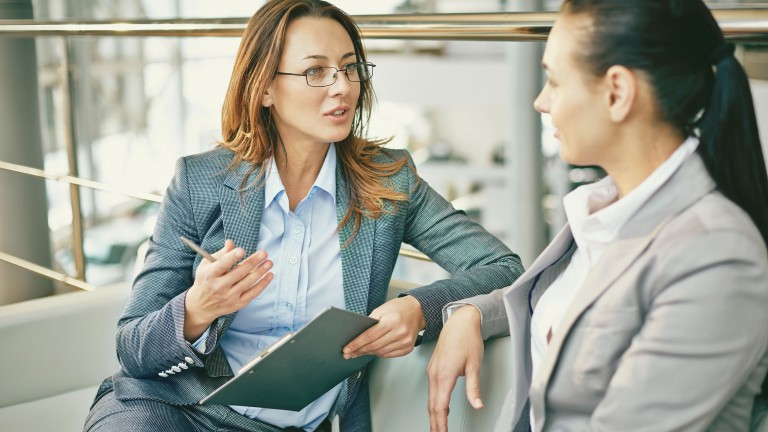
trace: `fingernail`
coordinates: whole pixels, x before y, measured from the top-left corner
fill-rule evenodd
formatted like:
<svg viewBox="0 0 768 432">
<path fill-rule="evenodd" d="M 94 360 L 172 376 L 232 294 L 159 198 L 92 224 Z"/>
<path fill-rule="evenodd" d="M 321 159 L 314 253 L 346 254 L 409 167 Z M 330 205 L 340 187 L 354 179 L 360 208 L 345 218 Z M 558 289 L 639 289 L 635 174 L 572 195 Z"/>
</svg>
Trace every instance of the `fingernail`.
<svg viewBox="0 0 768 432">
<path fill-rule="evenodd" d="M 475 401 L 474 406 L 475 404 L 475 408 L 481 408 L 483 407 L 483 403 L 481 399 L 480 398 L 476 398 Z"/>
</svg>

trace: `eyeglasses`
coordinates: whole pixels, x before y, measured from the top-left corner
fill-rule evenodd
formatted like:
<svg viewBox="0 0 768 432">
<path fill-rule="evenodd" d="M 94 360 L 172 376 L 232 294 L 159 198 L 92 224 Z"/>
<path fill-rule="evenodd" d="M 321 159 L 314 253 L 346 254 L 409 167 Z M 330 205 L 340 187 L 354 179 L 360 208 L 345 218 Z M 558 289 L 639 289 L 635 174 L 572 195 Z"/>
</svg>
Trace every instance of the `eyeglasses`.
<svg viewBox="0 0 768 432">
<path fill-rule="evenodd" d="M 368 80 L 372 77 L 375 64 L 371 63 L 358 62 L 345 65 L 340 69 L 333 67 L 314 67 L 301 74 L 284 72 L 277 71 L 277 75 L 304 76 L 309 87 L 325 87 L 333 85 L 337 80 L 337 76 L 339 72 L 344 72 L 348 80 L 352 82 L 363 82 Z"/>
</svg>

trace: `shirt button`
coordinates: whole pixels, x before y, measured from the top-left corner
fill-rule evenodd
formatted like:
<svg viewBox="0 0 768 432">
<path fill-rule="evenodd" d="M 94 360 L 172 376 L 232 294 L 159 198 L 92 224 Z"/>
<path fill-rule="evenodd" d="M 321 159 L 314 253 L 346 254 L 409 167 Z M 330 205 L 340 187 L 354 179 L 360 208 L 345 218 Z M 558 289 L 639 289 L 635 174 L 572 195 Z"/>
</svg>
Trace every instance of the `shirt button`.
<svg viewBox="0 0 768 432">
<path fill-rule="evenodd" d="M 296 264 L 298 261 L 299 260 L 295 257 L 291 257 L 289 260 L 290 264 Z"/>
<path fill-rule="evenodd" d="M 285 308 L 289 311 L 293 311 L 294 307 L 293 304 L 289 303 L 285 303 Z"/>
<path fill-rule="evenodd" d="M 294 234 L 300 234 L 302 230 L 301 229 L 300 227 L 296 226 L 292 230 Z"/>
</svg>

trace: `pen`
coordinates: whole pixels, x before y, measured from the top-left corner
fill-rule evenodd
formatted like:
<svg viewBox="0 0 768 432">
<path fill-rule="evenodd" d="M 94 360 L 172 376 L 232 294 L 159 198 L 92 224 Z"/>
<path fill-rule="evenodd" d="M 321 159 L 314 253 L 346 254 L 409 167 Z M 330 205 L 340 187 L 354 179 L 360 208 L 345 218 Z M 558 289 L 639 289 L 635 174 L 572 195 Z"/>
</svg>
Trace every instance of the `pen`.
<svg viewBox="0 0 768 432">
<path fill-rule="evenodd" d="M 202 256 L 206 259 L 211 262 L 215 262 L 218 260 L 211 255 L 199 246 L 188 239 L 182 236 L 180 236 L 181 241 L 187 246 Z"/>
</svg>

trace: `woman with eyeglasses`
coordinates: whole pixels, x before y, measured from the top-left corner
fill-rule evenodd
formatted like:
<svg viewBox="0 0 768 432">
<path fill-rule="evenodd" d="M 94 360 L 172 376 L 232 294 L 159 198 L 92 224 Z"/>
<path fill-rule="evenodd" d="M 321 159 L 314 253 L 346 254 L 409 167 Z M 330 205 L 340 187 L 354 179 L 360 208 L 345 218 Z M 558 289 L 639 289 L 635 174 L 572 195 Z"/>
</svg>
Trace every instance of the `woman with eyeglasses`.
<svg viewBox="0 0 768 432">
<path fill-rule="evenodd" d="M 335 416 L 344 432 L 371 430 L 367 374 L 356 373 L 299 412 L 253 407 L 196 404 L 247 362 L 288 332 L 297 330 L 330 305 L 375 317 L 380 321 L 348 344 L 343 351 L 346 358 L 369 354 L 390 358 L 410 353 L 419 338 L 435 339 L 442 326 L 441 307 L 448 302 L 508 285 L 522 272 L 520 261 L 504 245 L 448 203 L 419 178 L 407 152 L 383 148 L 385 142 L 365 138 L 373 97 L 371 82 L 375 65 L 367 61 L 357 26 L 343 11 L 321 0 L 276 0 L 267 2 L 250 20 L 242 38 L 222 112 L 222 143 L 214 150 L 180 159 L 161 208 L 142 272 L 137 277 L 127 306 L 118 324 L 117 348 L 121 369 L 100 388 L 85 427 L 88 431 L 127 430 L 328 431 Z M 408 291 L 401 297 L 385 302 L 390 279 L 402 242 L 414 245 L 455 276 Z M 214 253 L 215 263 L 198 256 L 180 242 L 180 235 Z M 270 392 L 270 388 L 254 388 L 253 392 Z"/>
<path fill-rule="evenodd" d="M 768 368 L 768 182 L 748 80 L 711 13 L 701 0 L 565 0 L 548 40 L 542 61 L 548 80 L 533 106 L 551 116 L 563 160 L 574 165 L 599 165 L 610 175 L 601 181 L 578 188 L 563 198 L 569 223 L 513 286 L 446 306 L 446 322 L 428 368 L 431 431 L 446 432 L 449 400 L 458 376 L 466 375 L 466 398 L 475 409 L 483 406 L 478 378 L 483 356 L 483 339 L 509 334 L 513 350 L 505 366 L 512 370 L 513 382 L 498 418 L 494 431 L 748 431 L 752 408 Z"/>
</svg>

